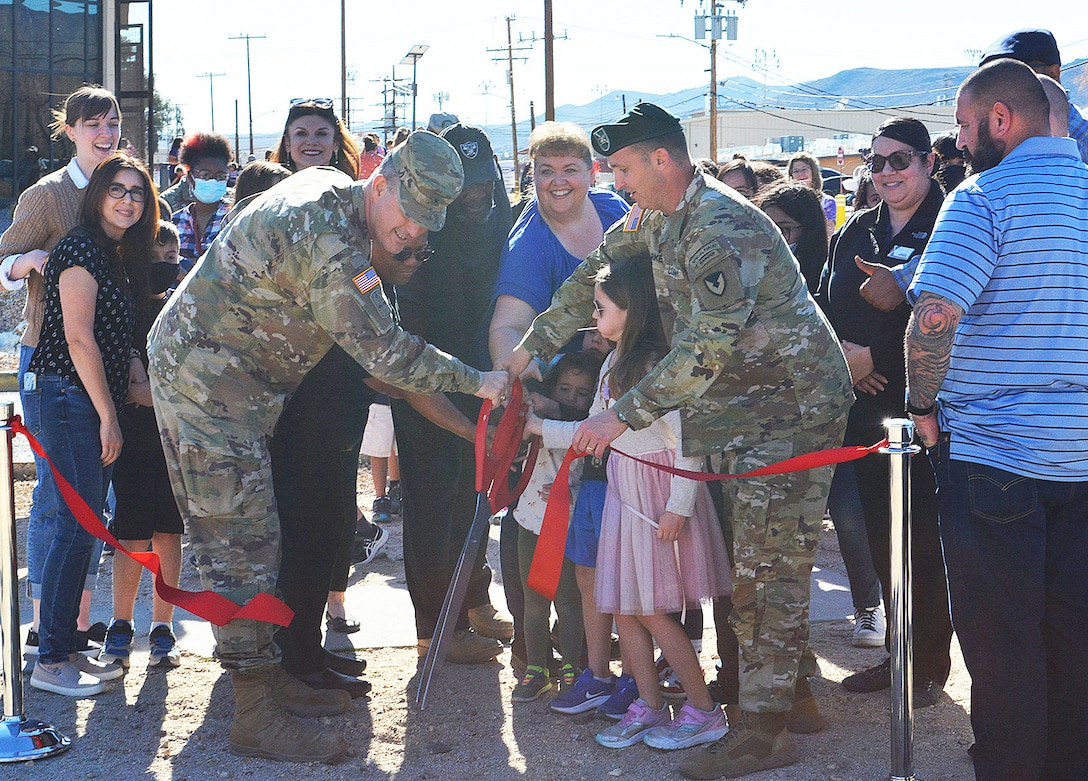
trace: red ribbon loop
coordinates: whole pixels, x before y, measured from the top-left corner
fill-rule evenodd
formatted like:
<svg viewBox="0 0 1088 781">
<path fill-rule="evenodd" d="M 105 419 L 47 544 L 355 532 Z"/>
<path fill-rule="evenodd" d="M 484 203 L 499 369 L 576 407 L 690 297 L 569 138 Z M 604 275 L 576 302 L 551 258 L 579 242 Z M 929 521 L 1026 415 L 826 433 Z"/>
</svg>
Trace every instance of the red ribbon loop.
<svg viewBox="0 0 1088 781">
<path fill-rule="evenodd" d="M 27 429 L 18 415 L 10 420 L 11 431 L 24 435 L 35 453 L 47 461 L 61 494 L 76 520 L 89 534 L 111 545 L 119 552 L 133 559 L 155 575 L 155 590 L 162 599 L 218 626 L 222 626 L 236 619 L 248 619 L 270 623 L 288 627 L 295 614 L 285 603 L 268 593 L 258 594 L 241 606 L 221 595 L 211 591 L 192 592 L 169 586 L 162 577 L 159 557 L 153 552 L 131 552 L 125 549 L 102 523 L 97 514 L 59 472 L 34 436 Z"/>
<path fill-rule="evenodd" d="M 484 401 L 478 417 L 475 440 L 476 470 L 476 491 L 487 494 L 491 511 L 495 513 L 515 502 L 524 491 L 534 468 L 540 445 L 539 441 L 533 442 L 518 482 L 514 488 L 510 488 L 508 475 L 520 449 L 530 405 L 524 399 L 524 389 L 520 379 L 515 379 L 511 392 L 511 396 L 495 431 L 491 453 L 487 453 L 486 438 L 488 421 L 493 407 L 489 400 Z"/>
<path fill-rule="evenodd" d="M 554 600 L 563 562 L 570 515 L 569 469 L 574 459 L 582 456 L 571 447 L 567 451 L 550 493 L 541 530 L 526 584 L 550 600 Z M 751 478 L 806 470 L 856 460 L 879 451 L 889 444 L 886 439 L 874 445 L 845 447 L 805 454 L 741 474 L 729 474 L 691 471 L 647 461 L 612 448 L 612 457 L 623 456 L 662 471 L 701 482 Z"/>
</svg>

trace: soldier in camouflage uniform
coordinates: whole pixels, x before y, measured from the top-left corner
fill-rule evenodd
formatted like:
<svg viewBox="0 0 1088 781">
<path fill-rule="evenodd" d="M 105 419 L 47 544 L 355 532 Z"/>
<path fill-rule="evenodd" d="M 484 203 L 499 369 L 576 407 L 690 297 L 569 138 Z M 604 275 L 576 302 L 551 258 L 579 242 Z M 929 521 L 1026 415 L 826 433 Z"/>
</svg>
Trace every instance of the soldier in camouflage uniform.
<svg viewBox="0 0 1088 781">
<path fill-rule="evenodd" d="M 164 309 L 149 337 L 152 389 L 175 495 L 186 522 L 203 585 L 241 605 L 258 593 L 274 591 L 279 561 L 280 530 L 271 476 L 269 440 L 286 398 L 334 343 L 339 345 L 375 377 L 398 387 L 421 392 L 456 391 L 500 400 L 506 376 L 500 372 L 482 374 L 399 329 L 369 257 L 372 241 L 395 255 L 409 240 L 442 227 L 446 206 L 458 196 L 464 178 L 459 157 L 447 142 L 422 130 L 387 158 L 378 175 L 359 183 L 330 168 L 314 168 L 298 173 L 256 199 L 225 229 Z M 232 673 L 236 698 L 230 748 L 237 753 L 286 760 L 335 760 L 347 750 L 347 743 L 336 734 L 310 727 L 280 713 L 279 706 L 304 716 L 343 711 L 351 701 L 343 690 L 311 691 L 282 672 L 271 623 L 237 619 L 215 630 L 218 657 Z"/>
<path fill-rule="evenodd" d="M 509 359 L 498 364 L 513 373 L 523 371 L 532 356 L 546 358 L 592 320 L 594 280 L 600 266 L 621 259 L 650 257 L 666 332 L 672 332 L 672 349 L 638 385 L 606 411 L 586 421 L 575 436 L 574 448 L 599 455 L 626 428 L 640 429 L 670 409 L 682 409 L 683 455 L 725 454 L 724 471 L 744 472 L 802 454 L 841 445 L 852 394 L 850 376 L 837 339 L 809 295 L 797 263 L 774 224 L 739 195 L 693 168 L 679 122 L 661 108 L 642 102 L 616 123 L 597 127 L 591 135 L 596 151 L 607 156 L 619 187 L 632 193 L 640 208 L 607 232 L 602 246 L 573 273 Z M 723 740 L 682 763 L 681 772 L 695 778 L 733 777 L 794 762 L 786 720 L 796 697 L 809 711 L 789 720 L 791 726 L 823 725 L 804 677 L 816 671 L 808 643 L 809 580 L 832 475 L 831 466 L 793 474 L 724 483 L 734 527 L 735 570 L 732 621 L 740 646 L 740 719 Z"/>
</svg>

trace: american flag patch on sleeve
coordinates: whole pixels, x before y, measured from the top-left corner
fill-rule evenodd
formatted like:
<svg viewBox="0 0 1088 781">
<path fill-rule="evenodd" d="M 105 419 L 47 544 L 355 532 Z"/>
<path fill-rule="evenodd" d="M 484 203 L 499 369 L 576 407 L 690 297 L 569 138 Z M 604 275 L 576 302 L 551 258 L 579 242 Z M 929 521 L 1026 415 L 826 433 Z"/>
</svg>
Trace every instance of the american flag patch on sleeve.
<svg viewBox="0 0 1088 781">
<path fill-rule="evenodd" d="M 382 283 L 373 267 L 369 267 L 363 272 L 355 276 L 352 281 L 359 291 L 364 295 Z"/>
</svg>

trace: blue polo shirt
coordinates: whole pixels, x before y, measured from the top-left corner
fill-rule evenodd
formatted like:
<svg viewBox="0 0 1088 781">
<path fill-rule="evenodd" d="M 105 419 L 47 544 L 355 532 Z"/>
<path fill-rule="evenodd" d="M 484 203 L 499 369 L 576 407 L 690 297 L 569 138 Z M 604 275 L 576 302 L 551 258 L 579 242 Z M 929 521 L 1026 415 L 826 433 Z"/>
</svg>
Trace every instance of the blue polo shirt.
<svg viewBox="0 0 1088 781">
<path fill-rule="evenodd" d="M 1068 138 L 1033 137 L 1022 142 L 994 168 L 967 180 L 946 199 L 909 291 L 912 296 L 931 291 L 959 305 L 965 312 L 955 334 L 949 371 L 939 393 L 941 429 L 951 433 L 952 458 L 989 465 L 1021 475 L 1056 481 L 1088 480 L 1088 167 L 1081 161 L 1076 142 Z"/>
</svg>

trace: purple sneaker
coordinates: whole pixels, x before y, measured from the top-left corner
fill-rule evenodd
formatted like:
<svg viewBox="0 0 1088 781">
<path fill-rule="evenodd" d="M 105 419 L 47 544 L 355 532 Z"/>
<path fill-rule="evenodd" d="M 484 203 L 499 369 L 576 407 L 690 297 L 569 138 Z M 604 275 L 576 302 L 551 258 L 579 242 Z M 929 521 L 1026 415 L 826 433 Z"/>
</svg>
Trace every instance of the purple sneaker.
<svg viewBox="0 0 1088 781">
<path fill-rule="evenodd" d="M 652 729 L 668 725 L 670 720 L 669 706 L 665 703 L 660 710 L 651 709 L 640 697 L 632 703 L 624 717 L 617 723 L 604 729 L 596 735 L 596 740 L 600 745 L 611 748 L 624 748 L 643 741 L 646 734 Z"/>
<path fill-rule="evenodd" d="M 639 697 L 638 687 L 632 676 L 624 674 L 616 678 L 616 687 L 609 699 L 598 708 L 597 713 L 613 720 L 619 720 L 623 718 L 631 704 Z"/>
<path fill-rule="evenodd" d="M 598 681 L 588 667 L 575 681 L 573 686 L 555 697 L 550 704 L 551 709 L 557 712 L 567 714 L 576 714 L 595 709 L 609 699 L 615 688 L 616 682 L 613 676 L 606 682 Z"/>
</svg>

